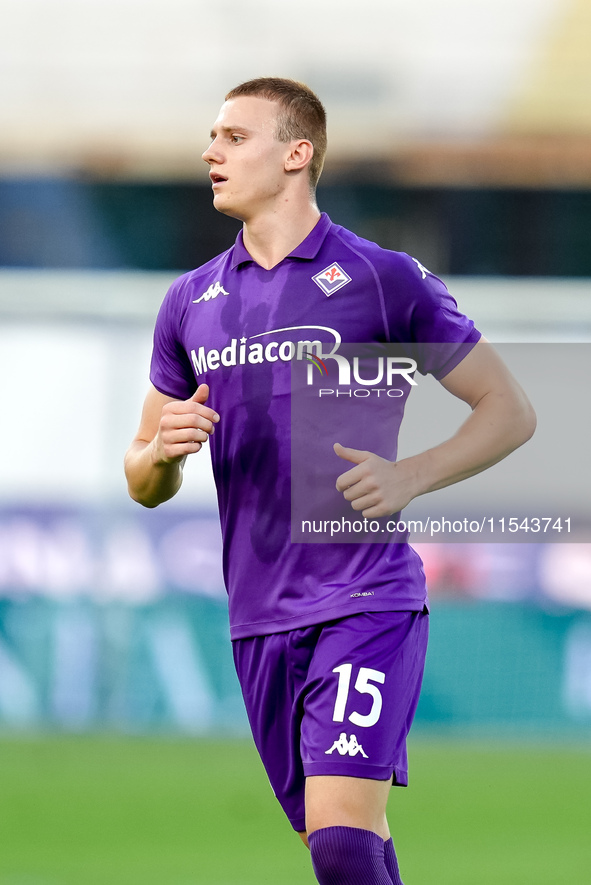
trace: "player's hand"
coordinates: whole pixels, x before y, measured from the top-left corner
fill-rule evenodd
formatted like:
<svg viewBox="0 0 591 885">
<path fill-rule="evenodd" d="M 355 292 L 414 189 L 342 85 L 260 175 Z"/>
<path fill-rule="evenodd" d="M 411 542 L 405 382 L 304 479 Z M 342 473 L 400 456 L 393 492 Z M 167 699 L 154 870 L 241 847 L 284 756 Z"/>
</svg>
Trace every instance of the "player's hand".
<svg viewBox="0 0 591 885">
<path fill-rule="evenodd" d="M 363 517 L 375 518 L 396 513 L 404 508 L 416 495 L 414 478 L 405 461 L 392 462 L 371 452 L 344 447 L 338 443 L 334 443 L 334 451 L 339 457 L 356 465 L 338 477 L 336 487 L 351 504 L 353 510 L 362 512 Z"/>
<path fill-rule="evenodd" d="M 163 464 L 179 462 L 189 454 L 198 452 L 203 444 L 214 431 L 216 423 L 220 420 L 219 415 L 205 404 L 209 394 L 209 386 L 202 383 L 190 399 L 183 401 L 174 400 L 163 406 L 158 430 L 153 443 L 153 462 Z"/>
</svg>

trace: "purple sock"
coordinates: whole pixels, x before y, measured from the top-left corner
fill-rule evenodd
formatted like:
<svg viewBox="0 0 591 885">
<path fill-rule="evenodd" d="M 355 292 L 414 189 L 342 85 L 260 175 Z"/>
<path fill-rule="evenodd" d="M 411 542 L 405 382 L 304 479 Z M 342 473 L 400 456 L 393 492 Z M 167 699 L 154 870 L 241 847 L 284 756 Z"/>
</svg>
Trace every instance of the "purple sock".
<svg viewBox="0 0 591 885">
<path fill-rule="evenodd" d="M 392 885 L 392 881 L 387 871 L 384 858 L 384 842 L 379 835 L 371 831 L 356 828 L 337 826 L 320 829 L 312 832 L 308 838 L 314 872 L 320 885 Z"/>
<path fill-rule="evenodd" d="M 384 850 L 385 866 L 392 881 L 393 885 L 403 885 L 400 875 L 397 858 L 394 847 L 392 838 L 391 838 L 384 842 Z"/>
</svg>

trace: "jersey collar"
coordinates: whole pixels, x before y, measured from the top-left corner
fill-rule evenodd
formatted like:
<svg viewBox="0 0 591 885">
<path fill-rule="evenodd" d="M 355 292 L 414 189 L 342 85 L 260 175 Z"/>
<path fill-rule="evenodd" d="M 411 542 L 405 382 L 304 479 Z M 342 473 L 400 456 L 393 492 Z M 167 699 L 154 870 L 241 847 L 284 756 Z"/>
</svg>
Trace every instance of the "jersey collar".
<svg viewBox="0 0 591 885">
<path fill-rule="evenodd" d="M 317 223 L 307 237 L 285 257 L 309 260 L 315 259 L 327 235 L 332 223 L 329 217 L 326 213 L 322 213 Z M 240 265 L 248 263 L 256 263 L 244 245 L 243 240 L 243 234 L 241 229 L 238 235 L 234 246 L 231 265 L 232 269 L 236 269 Z"/>
</svg>

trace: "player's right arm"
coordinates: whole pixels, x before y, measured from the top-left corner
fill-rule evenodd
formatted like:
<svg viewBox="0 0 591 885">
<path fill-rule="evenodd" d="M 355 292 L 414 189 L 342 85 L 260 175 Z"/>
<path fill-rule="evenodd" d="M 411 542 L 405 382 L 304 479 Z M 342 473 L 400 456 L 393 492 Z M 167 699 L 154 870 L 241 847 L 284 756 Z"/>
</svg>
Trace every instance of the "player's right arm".
<svg viewBox="0 0 591 885">
<path fill-rule="evenodd" d="M 144 403 L 139 429 L 125 456 L 125 473 L 127 478 L 129 494 L 134 500 L 147 507 L 155 507 L 174 496 L 182 484 L 182 468 L 187 455 L 200 451 L 202 445 L 213 432 L 220 415 L 205 405 L 209 392 L 208 385 L 202 384 L 190 399 L 182 401 L 163 394 L 151 386 Z"/>
</svg>

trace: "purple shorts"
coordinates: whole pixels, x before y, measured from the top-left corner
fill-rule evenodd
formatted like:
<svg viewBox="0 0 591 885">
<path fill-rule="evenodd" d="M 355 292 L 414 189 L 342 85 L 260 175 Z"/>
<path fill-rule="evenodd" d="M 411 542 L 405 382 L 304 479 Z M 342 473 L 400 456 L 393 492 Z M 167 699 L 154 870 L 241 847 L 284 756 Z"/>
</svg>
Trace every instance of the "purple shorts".
<svg viewBox="0 0 591 885">
<path fill-rule="evenodd" d="M 392 781 L 397 785 L 408 785 L 406 741 L 419 700 L 428 636 L 428 616 L 427 612 L 403 612 L 363 613 L 319 625 L 276 634 L 235 640 L 233 644 L 235 662 L 254 739 L 275 794 L 295 830 L 305 831 L 304 778 L 315 775 L 339 775 Z"/>
</svg>

